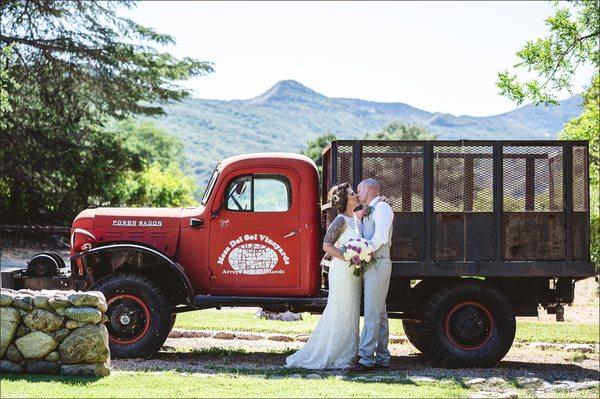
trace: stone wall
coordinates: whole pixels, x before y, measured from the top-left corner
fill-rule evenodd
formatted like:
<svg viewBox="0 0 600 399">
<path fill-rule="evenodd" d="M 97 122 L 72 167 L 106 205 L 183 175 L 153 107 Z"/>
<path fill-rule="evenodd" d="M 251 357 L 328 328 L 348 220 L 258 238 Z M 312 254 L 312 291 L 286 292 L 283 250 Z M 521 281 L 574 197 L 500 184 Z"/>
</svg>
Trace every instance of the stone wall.
<svg viewBox="0 0 600 399">
<path fill-rule="evenodd" d="M 84 375 L 105 376 L 109 374 L 110 355 L 108 343 L 108 332 L 103 323 L 108 319 L 104 314 L 107 309 L 106 299 L 101 292 L 54 291 L 46 290 L 38 291 L 1 289 L 0 296 L 0 372 L 44 374 Z"/>
</svg>

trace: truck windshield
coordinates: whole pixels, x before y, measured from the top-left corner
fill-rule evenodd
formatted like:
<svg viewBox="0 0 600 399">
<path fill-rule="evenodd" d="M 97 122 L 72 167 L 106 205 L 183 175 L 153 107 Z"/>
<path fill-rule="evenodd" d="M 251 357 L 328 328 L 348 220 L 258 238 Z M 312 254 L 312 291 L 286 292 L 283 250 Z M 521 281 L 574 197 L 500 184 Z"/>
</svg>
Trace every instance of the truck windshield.
<svg viewBox="0 0 600 399">
<path fill-rule="evenodd" d="M 205 205 L 207 201 L 210 196 L 211 192 L 216 181 L 219 173 L 219 165 L 217 165 L 213 172 L 206 188 L 202 198 L 201 203 L 203 205 Z"/>
</svg>

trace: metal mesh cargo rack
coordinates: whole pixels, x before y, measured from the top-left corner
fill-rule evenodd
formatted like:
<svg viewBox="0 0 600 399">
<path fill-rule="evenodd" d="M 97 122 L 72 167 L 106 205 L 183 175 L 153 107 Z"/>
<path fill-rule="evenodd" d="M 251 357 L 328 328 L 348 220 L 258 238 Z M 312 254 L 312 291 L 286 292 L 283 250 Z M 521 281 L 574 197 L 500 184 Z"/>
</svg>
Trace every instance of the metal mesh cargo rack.
<svg viewBox="0 0 600 399">
<path fill-rule="evenodd" d="M 589 212 L 588 141 L 379 141 L 335 140 L 323 152 L 323 166 L 322 205 L 327 203 L 327 193 L 332 186 L 347 181 L 355 188 L 363 178 L 374 177 L 382 184 L 382 194 L 388 198 L 395 215 L 392 248 L 393 276 L 407 277 L 443 276 L 532 277 L 587 277 L 595 275 L 589 249 L 590 225 Z M 333 209 L 323 206 L 323 223 L 326 228 L 333 216 Z"/>
</svg>

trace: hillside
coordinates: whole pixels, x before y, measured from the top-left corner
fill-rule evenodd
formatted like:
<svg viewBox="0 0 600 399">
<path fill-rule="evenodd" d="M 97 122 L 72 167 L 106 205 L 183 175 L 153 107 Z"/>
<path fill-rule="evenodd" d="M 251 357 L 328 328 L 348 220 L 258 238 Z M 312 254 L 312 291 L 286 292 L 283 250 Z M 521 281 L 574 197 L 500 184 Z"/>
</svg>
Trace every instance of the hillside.
<svg viewBox="0 0 600 399">
<path fill-rule="evenodd" d="M 554 139 L 565 122 L 580 114 L 582 108 L 580 95 L 561 101 L 561 106 L 549 108 L 526 106 L 504 114 L 485 117 L 457 116 L 443 113 L 432 113 L 401 103 L 383 103 L 347 98 L 330 98 L 316 92 L 293 80 L 286 80 L 278 83 L 264 93 L 252 99 L 227 101 L 194 99 L 166 106 L 167 115 L 154 121 L 184 143 L 188 159 L 200 187 L 204 186 L 214 165 L 222 158 L 240 153 L 270 151 L 302 151 L 307 141 L 325 133 L 334 133 L 340 138 L 359 138 L 366 132 L 377 131 L 391 121 L 422 124 L 443 139 Z"/>
</svg>

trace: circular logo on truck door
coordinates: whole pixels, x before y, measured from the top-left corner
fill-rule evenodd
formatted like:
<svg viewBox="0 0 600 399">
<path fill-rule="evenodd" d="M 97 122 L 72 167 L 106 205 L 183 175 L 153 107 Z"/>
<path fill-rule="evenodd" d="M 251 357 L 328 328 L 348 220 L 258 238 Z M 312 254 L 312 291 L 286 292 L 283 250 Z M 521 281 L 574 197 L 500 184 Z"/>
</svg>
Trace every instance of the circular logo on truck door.
<svg viewBox="0 0 600 399">
<path fill-rule="evenodd" d="M 278 261 L 278 257 L 275 251 L 271 248 L 265 245 L 258 243 L 247 243 L 235 247 L 230 253 L 228 257 L 228 261 L 232 268 L 239 273 L 253 275 L 267 274 L 274 268 Z"/>
<path fill-rule="evenodd" d="M 280 259 L 285 266 L 290 265 L 290 259 L 283 248 L 276 242 L 268 236 L 256 233 L 254 234 L 245 234 L 231 240 L 221 253 L 216 261 L 217 265 L 222 266 L 222 274 L 243 274 L 250 275 L 285 274 L 285 269 L 274 270 Z M 231 269 L 226 267 L 226 263 L 229 263 Z"/>
</svg>

